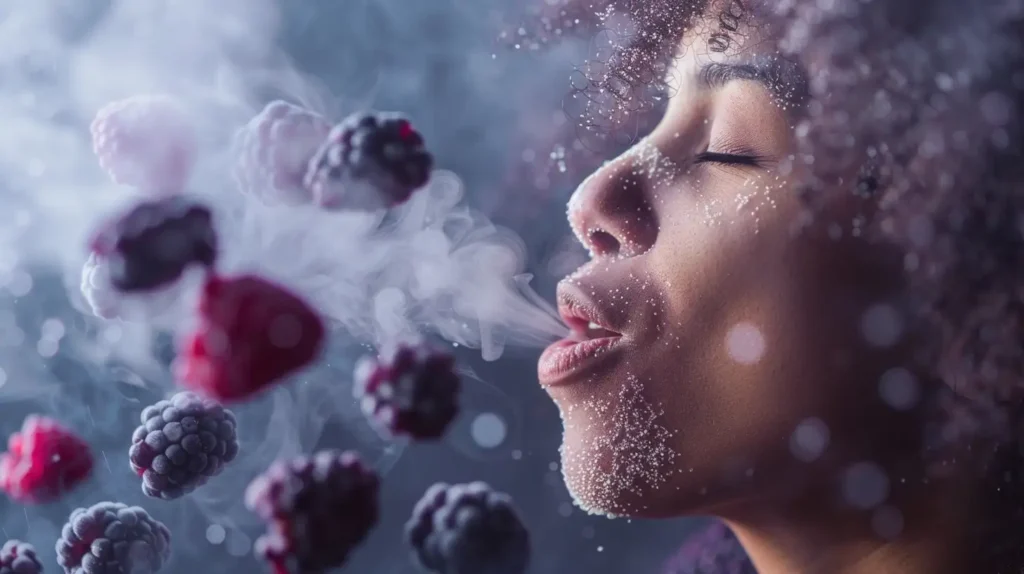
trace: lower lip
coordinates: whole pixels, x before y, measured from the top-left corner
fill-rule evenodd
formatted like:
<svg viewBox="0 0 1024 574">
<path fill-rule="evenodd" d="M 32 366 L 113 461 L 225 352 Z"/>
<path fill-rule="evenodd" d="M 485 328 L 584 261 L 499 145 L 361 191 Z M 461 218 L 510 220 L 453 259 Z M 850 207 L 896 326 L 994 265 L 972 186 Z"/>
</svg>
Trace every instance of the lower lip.
<svg viewBox="0 0 1024 574">
<path fill-rule="evenodd" d="M 543 386 L 556 386 L 569 382 L 569 376 L 583 369 L 606 353 L 620 342 L 621 336 L 576 341 L 569 339 L 564 339 L 549 346 L 541 355 L 538 365 L 538 377 Z"/>
</svg>

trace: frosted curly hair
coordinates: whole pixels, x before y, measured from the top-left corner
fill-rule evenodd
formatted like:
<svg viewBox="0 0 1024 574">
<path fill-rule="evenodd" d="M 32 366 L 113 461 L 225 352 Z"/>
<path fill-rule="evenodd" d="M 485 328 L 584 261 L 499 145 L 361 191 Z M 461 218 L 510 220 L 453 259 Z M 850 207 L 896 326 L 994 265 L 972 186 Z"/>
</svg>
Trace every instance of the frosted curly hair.
<svg viewBox="0 0 1024 574">
<path fill-rule="evenodd" d="M 810 94 L 796 129 L 798 150 L 794 156 L 809 172 L 800 189 L 811 219 L 822 219 L 828 205 L 848 194 L 871 198 L 863 215 L 842 223 L 845 230 L 894 249 L 901 256 L 911 329 L 921 345 L 914 358 L 923 372 L 944 383 L 933 402 L 939 415 L 923 438 L 936 468 L 949 467 L 951 449 L 971 459 L 985 484 L 994 520 L 974 530 L 998 556 L 988 571 L 1018 571 L 1024 567 L 1019 531 L 1024 521 L 1024 259 L 1024 0 L 827 0 L 735 0 L 711 3 L 704 0 L 573 0 L 548 6 L 529 35 L 540 45 L 574 29 L 618 29 L 619 47 L 582 67 L 571 98 L 585 103 L 576 114 L 578 135 L 620 129 L 658 110 L 650 91 L 664 88 L 654 79 L 663 77 L 685 31 L 697 25 L 713 25 L 707 48 L 713 51 L 729 50 L 737 14 L 757 12 L 757 21 L 774 28 L 780 51 L 804 63 Z"/>
</svg>

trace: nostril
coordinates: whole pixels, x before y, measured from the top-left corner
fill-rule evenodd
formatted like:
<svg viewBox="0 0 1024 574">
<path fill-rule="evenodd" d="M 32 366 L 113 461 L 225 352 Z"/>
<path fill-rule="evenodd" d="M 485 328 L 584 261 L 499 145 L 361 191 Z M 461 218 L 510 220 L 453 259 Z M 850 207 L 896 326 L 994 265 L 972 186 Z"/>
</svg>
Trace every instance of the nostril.
<svg viewBox="0 0 1024 574">
<path fill-rule="evenodd" d="M 615 236 L 610 233 L 599 229 L 595 229 L 590 231 L 587 236 L 590 249 L 596 255 L 616 254 L 620 252 L 621 248 L 621 244 Z"/>
</svg>

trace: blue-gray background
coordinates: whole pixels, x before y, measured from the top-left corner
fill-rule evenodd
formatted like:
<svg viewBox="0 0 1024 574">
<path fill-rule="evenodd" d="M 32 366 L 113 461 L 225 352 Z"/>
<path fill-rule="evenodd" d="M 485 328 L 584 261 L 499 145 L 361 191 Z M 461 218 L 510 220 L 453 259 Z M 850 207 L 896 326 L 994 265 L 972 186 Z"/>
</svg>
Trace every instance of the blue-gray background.
<svg viewBox="0 0 1024 574">
<path fill-rule="evenodd" d="M 516 230 L 527 244 L 539 291 L 550 299 L 556 277 L 571 265 L 563 205 L 574 182 L 571 175 L 537 191 L 535 173 L 524 160 L 550 157 L 552 142 L 543 134 L 530 133 L 551 126 L 569 86 L 569 74 L 588 54 L 587 42 L 570 43 L 552 52 L 515 51 L 496 42 L 500 27 L 511 24 L 522 8 L 509 0 L 460 1 L 456 0 L 286 0 L 279 42 L 301 70 L 320 79 L 334 95 L 408 113 L 427 137 L 442 167 L 456 171 L 467 184 L 469 201 L 497 221 Z M 534 372 L 535 351 L 512 350 L 496 363 L 481 363 L 478 353 L 467 351 L 459 356 L 485 382 L 469 380 L 471 412 L 457 424 L 452 437 L 442 444 L 408 447 L 396 459 L 353 433 L 351 421 L 330 421 L 318 442 L 319 446 L 369 448 L 368 456 L 386 466 L 382 521 L 343 571 L 372 573 L 413 572 L 402 543 L 402 526 L 419 495 L 434 481 L 460 482 L 479 479 L 512 494 L 533 535 L 534 574 L 655 573 L 689 531 L 689 521 L 647 523 L 589 517 L 572 506 L 557 467 L 560 427 L 557 412 L 538 387 Z M 126 370 L 85 361 L 63 345 L 52 357 L 45 340 L 52 335 L 53 318 L 62 321 L 69 341 L 94 335 L 98 323 L 72 308 L 59 270 L 31 265 L 31 284 L 21 275 L 7 282 L 0 304 L 0 358 L 4 381 L 31 381 L 41 391 L 7 394 L 0 385 L 0 430 L 5 436 L 17 429 L 26 413 L 53 414 L 84 434 L 96 450 L 97 470 L 93 482 L 58 503 L 26 509 L 3 499 L 0 504 L 4 537 L 25 539 L 38 547 L 48 571 L 58 571 L 51 548 L 70 509 L 112 496 L 128 504 L 140 504 L 171 527 L 175 554 L 165 572 L 262 572 L 251 553 L 251 542 L 260 532 L 254 525 L 223 524 L 217 529 L 216 503 L 200 508 L 187 500 L 168 503 L 143 498 L 127 463 L 127 447 L 141 407 L 160 399 L 170 387 L 167 380 L 148 381 L 141 387 Z M 506 441 L 494 448 L 482 448 L 470 438 L 471 414 L 496 412 L 509 425 Z M 82 2 L 61 21 L 69 36 L 85 35 L 104 12 L 105 2 Z M 243 425 L 285 425 L 288 420 L 268 419 L 273 398 L 265 397 L 244 409 Z M 315 376 L 346 378 L 347 372 L 323 367 Z M 221 477 L 237 481 L 238 497 L 246 483 L 240 476 Z M 338 357 L 354 353 L 339 340 Z"/>
</svg>

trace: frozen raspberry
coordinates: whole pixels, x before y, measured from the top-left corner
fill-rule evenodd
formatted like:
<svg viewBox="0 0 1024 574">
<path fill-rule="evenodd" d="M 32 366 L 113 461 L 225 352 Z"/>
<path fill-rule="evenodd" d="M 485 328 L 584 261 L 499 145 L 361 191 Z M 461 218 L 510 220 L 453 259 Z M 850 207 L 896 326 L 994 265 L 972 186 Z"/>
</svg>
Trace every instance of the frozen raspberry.
<svg viewBox="0 0 1024 574">
<path fill-rule="evenodd" d="M 274 566 L 275 574 L 316 573 L 341 566 L 353 549 L 361 543 L 379 518 L 379 480 L 376 474 L 364 464 L 355 452 L 321 451 L 310 457 L 300 457 L 287 461 L 278 461 L 249 485 L 245 497 L 247 507 L 268 523 L 268 531 L 256 543 L 256 552 Z"/>
<path fill-rule="evenodd" d="M 217 251 L 217 239 L 210 210 L 205 206 L 188 200 L 180 196 L 176 196 L 142 202 L 117 219 L 100 233 L 93 243 L 93 252 L 107 260 L 110 284 L 116 289 L 123 292 L 151 291 L 168 285 L 179 279 L 189 265 L 194 263 L 209 267 L 215 262 Z"/>
<path fill-rule="evenodd" d="M 197 135 L 187 113 L 181 105 L 171 97 L 162 95 L 139 95 L 109 103 L 98 111 L 91 125 L 93 148 L 101 165 L 116 183 L 159 193 L 176 193 L 182 191 L 194 164 L 197 150 Z"/>
<path fill-rule="evenodd" d="M 200 308 L 200 325 L 184 345 L 176 363 L 177 375 L 180 383 L 207 396 L 223 401 L 235 401 L 247 398 L 311 363 L 319 354 L 325 340 L 325 327 L 317 312 L 301 299 L 284 288 L 256 276 L 243 276 L 226 279 L 214 276 L 209 278 L 204 286 Z"/>
<path fill-rule="evenodd" d="M 56 544 L 57 561 L 66 574 L 124 574 L 135 573 L 156 574 L 164 565 L 170 556 L 170 532 L 164 524 L 154 519 L 143 508 L 115 502 L 100 502 L 88 508 L 78 508 L 72 512 Z"/>
<path fill-rule="evenodd" d="M 37 415 L 30 415 L 25 420 L 21 431 L 11 435 L 8 441 L 8 452 L 0 454 L 0 486 L 10 498 L 22 503 L 43 503 L 51 501 L 75 487 L 90 475 L 93 465 L 92 457 L 87 443 L 52 419 Z"/>
<path fill-rule="evenodd" d="M 663 570 L 664 574 L 758 574 L 746 553 L 734 535 L 722 524 L 717 522 L 709 528 L 689 538 L 675 556 L 668 562 Z"/>
<path fill-rule="evenodd" d="M 295 204 L 311 202 L 311 197 L 303 182 L 310 161 L 329 132 L 331 125 L 325 118 L 309 110 L 281 101 L 274 101 L 269 104 L 245 126 L 236 133 L 234 144 L 237 161 L 235 168 L 235 178 L 243 193 L 250 194 L 269 204 Z"/>
<path fill-rule="evenodd" d="M 394 436 L 408 436 L 420 440 L 440 438 L 457 413 L 460 380 L 454 369 L 455 360 L 452 355 L 422 347 L 399 345 L 389 357 L 362 359 L 356 368 L 353 392 L 364 412 L 378 428 Z"/>
<path fill-rule="evenodd" d="M 313 197 L 314 202 L 326 209 L 357 210 L 371 211 L 395 206 L 407 201 L 414 191 L 426 184 L 433 164 L 432 156 L 425 148 L 423 138 L 402 115 L 391 113 L 360 113 L 351 116 L 333 128 L 310 163 L 305 182 Z"/>
<path fill-rule="evenodd" d="M 440 574 L 525 574 L 529 562 L 530 552 L 529 535 L 507 495 L 494 491 L 486 483 L 475 482 L 467 484 L 452 485 L 438 483 L 429 488 L 416 506 L 406 526 L 406 539 L 413 549 L 416 560 L 426 570 Z"/>
<path fill-rule="evenodd" d="M 132 469 L 143 478 L 142 490 L 146 495 L 167 500 L 178 498 L 204 484 L 211 477 L 220 473 L 225 463 L 231 462 L 236 456 L 239 448 L 236 431 L 236 420 L 234 414 L 217 403 L 190 392 L 181 392 L 166 400 L 162 400 L 144 409 L 141 416 L 142 425 L 134 431 L 129 456 Z"/>
<path fill-rule="evenodd" d="M 42 574 L 43 568 L 37 557 L 35 548 L 31 545 L 17 540 L 8 540 L 0 550 L 0 574 Z"/>
</svg>

